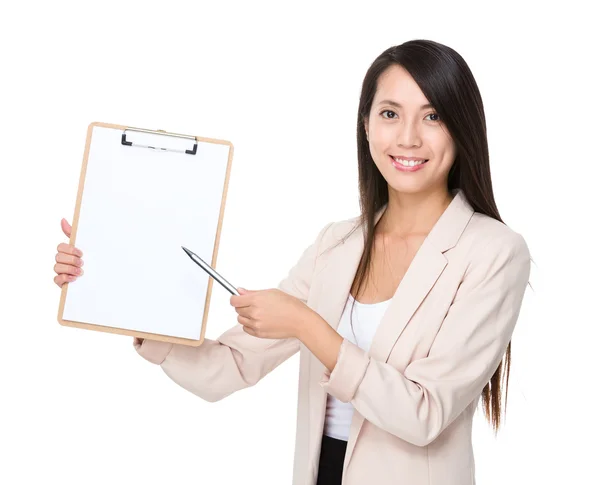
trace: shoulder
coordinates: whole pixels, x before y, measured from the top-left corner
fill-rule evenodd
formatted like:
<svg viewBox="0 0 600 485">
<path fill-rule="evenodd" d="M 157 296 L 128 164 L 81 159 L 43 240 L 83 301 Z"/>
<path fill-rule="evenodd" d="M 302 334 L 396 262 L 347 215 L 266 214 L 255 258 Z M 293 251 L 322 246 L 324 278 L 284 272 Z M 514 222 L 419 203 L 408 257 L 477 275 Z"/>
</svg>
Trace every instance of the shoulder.
<svg viewBox="0 0 600 485">
<path fill-rule="evenodd" d="M 324 248 L 331 246 L 344 241 L 350 236 L 354 234 L 359 229 L 360 219 L 360 215 L 346 219 L 329 222 L 321 231 L 320 235 L 321 245 Z"/>
<path fill-rule="evenodd" d="M 522 234 L 516 231 L 506 224 L 479 212 L 474 212 L 453 251 L 470 260 L 476 256 L 484 259 L 489 258 L 493 259 L 500 255 L 530 259 L 529 248 Z M 336 247 L 350 237 L 361 237 L 360 223 L 361 219 L 360 215 L 346 219 L 329 222 L 321 229 L 318 239 L 321 252 L 325 252 Z"/>
<path fill-rule="evenodd" d="M 461 237 L 457 246 L 462 249 L 461 253 L 467 252 L 473 257 L 493 259 L 499 255 L 503 255 L 511 258 L 516 257 L 530 259 L 530 254 L 528 246 L 523 235 L 516 231 L 506 224 L 484 214 L 478 212 L 474 212 Z"/>
<path fill-rule="evenodd" d="M 350 236 L 357 237 L 356 231 L 360 222 L 360 216 L 356 216 L 348 219 L 331 221 L 321 227 L 311 247 L 313 251 L 313 256 L 318 260 L 328 260 L 331 255 L 335 253 L 334 249 L 343 244 Z"/>
</svg>

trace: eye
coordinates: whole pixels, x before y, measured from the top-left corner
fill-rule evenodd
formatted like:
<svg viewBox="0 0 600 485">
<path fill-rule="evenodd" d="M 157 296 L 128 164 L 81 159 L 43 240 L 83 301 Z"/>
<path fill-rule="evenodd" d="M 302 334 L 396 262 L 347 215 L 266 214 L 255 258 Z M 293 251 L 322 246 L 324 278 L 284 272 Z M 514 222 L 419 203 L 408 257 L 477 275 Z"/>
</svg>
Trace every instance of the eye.
<svg viewBox="0 0 600 485">
<path fill-rule="evenodd" d="M 381 115 L 383 115 L 384 119 L 394 119 L 387 116 L 385 116 L 384 113 L 392 113 L 393 115 L 397 114 L 393 111 L 389 110 L 384 110 L 379 113 Z M 434 116 L 438 118 L 436 119 L 429 120 L 436 122 L 441 121 L 440 117 L 436 112 L 426 115 L 426 117 L 430 116 Z"/>
<path fill-rule="evenodd" d="M 396 114 L 393 111 L 389 110 L 384 110 L 379 114 L 381 115 L 385 113 L 391 113 Z M 386 119 L 392 119 L 387 117 L 388 116 L 382 116 Z"/>
</svg>

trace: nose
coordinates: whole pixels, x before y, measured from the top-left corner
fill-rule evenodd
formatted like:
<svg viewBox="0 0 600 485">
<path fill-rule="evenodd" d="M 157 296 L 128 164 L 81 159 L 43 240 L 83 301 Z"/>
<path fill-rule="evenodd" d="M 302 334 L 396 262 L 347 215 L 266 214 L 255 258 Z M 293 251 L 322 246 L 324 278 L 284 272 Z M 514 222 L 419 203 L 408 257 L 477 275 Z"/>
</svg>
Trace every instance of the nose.
<svg viewBox="0 0 600 485">
<path fill-rule="evenodd" d="M 417 124 L 419 122 L 406 121 L 398 123 L 398 129 L 397 133 L 396 142 L 398 146 L 404 146 L 411 147 L 420 144 L 420 135 L 419 130 Z"/>
</svg>

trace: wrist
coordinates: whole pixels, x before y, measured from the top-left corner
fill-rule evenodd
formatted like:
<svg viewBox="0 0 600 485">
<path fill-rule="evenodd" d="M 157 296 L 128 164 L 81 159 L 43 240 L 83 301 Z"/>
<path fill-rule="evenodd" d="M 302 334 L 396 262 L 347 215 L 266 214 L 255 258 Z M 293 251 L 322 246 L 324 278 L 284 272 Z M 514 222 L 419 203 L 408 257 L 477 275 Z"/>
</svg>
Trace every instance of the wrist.
<svg viewBox="0 0 600 485">
<path fill-rule="evenodd" d="M 295 337 L 303 343 L 305 344 L 310 335 L 314 333 L 319 324 L 322 319 L 320 315 L 311 309 L 307 307 L 307 311 L 303 314 L 302 318 L 297 321 L 295 332 Z"/>
<path fill-rule="evenodd" d="M 297 337 L 312 354 L 331 372 L 335 366 L 344 339 L 329 323 L 316 312 L 311 310 L 311 315 L 305 318 L 298 330 Z"/>
</svg>

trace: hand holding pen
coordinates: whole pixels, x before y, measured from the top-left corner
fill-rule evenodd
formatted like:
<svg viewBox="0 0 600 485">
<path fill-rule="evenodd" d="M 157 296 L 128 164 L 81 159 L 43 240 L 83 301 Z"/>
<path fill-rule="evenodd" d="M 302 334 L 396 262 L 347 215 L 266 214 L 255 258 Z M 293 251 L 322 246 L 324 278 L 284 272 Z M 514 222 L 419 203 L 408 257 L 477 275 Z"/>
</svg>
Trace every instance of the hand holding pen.
<svg viewBox="0 0 600 485">
<path fill-rule="evenodd" d="M 295 337 L 299 338 L 302 331 L 307 329 L 312 318 L 322 318 L 302 301 L 278 289 L 271 289 L 256 291 L 250 291 L 239 287 L 239 291 L 209 265 L 193 252 L 182 246 L 187 255 L 233 295 L 230 299 L 230 303 L 235 309 L 238 314 L 238 322 L 243 325 L 245 332 L 256 337 L 276 339 Z"/>
</svg>

